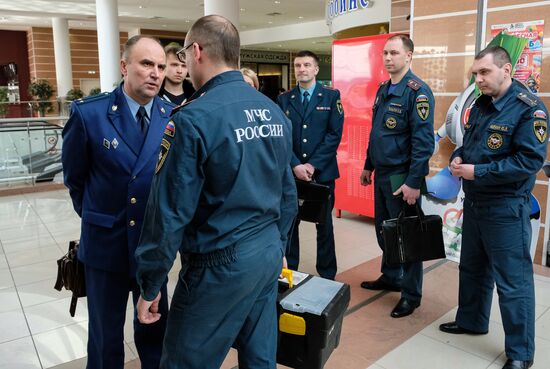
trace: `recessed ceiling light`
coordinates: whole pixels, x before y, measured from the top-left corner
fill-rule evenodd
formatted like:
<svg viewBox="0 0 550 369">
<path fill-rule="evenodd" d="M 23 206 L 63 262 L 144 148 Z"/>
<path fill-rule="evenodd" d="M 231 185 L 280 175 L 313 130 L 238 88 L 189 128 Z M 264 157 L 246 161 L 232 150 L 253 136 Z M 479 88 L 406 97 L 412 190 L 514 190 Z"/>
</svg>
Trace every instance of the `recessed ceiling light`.
<svg viewBox="0 0 550 369">
<path fill-rule="evenodd" d="M 190 23 L 190 20 L 188 19 L 185 20 L 186 23 Z"/>
<path fill-rule="evenodd" d="M 247 10 L 244 8 L 240 8 L 241 13 L 242 12 L 245 12 Z"/>
<path fill-rule="evenodd" d="M 283 46 L 280 44 L 277 46 L 281 48 Z"/>
<path fill-rule="evenodd" d="M 268 21 L 268 24 L 272 24 L 273 22 L 272 21 Z"/>
<path fill-rule="evenodd" d="M 139 5 L 139 9 L 141 9 L 146 8 L 142 5 Z"/>
<path fill-rule="evenodd" d="M 168 26 L 165 24 L 163 24 L 162 27 L 166 28 Z"/>
<path fill-rule="evenodd" d="M 282 2 L 275 0 L 274 2 L 275 4 L 279 4 Z"/>
<path fill-rule="evenodd" d="M 298 19 L 303 19 L 304 17 L 303 16 L 299 16 Z"/>
</svg>

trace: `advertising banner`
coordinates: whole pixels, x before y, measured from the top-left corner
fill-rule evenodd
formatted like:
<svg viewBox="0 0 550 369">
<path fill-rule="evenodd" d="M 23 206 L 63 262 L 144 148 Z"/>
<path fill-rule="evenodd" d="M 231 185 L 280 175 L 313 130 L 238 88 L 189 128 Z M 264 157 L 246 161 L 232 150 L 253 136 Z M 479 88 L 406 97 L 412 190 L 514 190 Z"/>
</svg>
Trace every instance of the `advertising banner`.
<svg viewBox="0 0 550 369">
<path fill-rule="evenodd" d="M 523 50 L 515 66 L 515 72 L 513 77 L 525 83 L 533 93 L 538 93 L 540 84 L 542 61 L 542 53 L 544 29 L 544 20 L 523 22 L 507 24 L 491 25 L 491 36 L 495 37 L 502 32 L 514 36 L 527 39 L 528 43 Z"/>
</svg>

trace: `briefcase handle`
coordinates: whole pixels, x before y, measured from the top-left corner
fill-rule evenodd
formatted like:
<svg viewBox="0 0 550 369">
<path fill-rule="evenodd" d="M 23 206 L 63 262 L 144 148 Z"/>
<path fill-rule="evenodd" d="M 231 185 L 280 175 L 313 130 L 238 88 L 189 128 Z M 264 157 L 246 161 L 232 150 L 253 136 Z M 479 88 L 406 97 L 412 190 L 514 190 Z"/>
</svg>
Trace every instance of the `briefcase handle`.
<svg viewBox="0 0 550 369">
<path fill-rule="evenodd" d="M 422 230 L 424 230 L 427 228 L 425 222 L 425 215 L 422 209 L 419 205 L 417 200 L 415 204 L 415 209 L 417 217 L 418 216 Z M 406 211 L 409 206 L 404 200 L 401 212 L 399 214 L 397 221 L 398 226 L 400 226 L 405 216 Z"/>
</svg>

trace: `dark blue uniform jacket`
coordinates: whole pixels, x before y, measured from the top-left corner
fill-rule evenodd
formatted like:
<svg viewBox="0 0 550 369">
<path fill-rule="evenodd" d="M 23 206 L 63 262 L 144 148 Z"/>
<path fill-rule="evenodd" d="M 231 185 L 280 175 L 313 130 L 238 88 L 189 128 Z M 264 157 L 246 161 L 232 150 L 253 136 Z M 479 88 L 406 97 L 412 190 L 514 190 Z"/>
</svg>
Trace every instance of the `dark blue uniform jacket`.
<svg viewBox="0 0 550 369">
<path fill-rule="evenodd" d="M 457 156 L 462 158 L 464 164 L 475 164 L 475 176 L 473 181 L 467 180 L 463 181 L 465 195 L 471 200 L 499 199 L 505 197 L 528 197 L 534 185 L 537 173 L 542 167 L 546 156 L 547 136 L 547 109 L 538 97 L 529 92 L 520 82 L 513 80 L 512 85 L 502 97 L 493 103 L 491 96 L 482 95 L 477 99 L 471 111 L 468 122 L 464 128 L 464 144 L 453 153 L 451 161 Z"/>
<path fill-rule="evenodd" d="M 263 95 L 245 83 L 240 71 L 229 71 L 215 76 L 193 95 L 188 103 L 179 108 L 166 128 L 145 217 L 142 236 L 136 255 L 139 265 L 137 274 L 143 297 L 148 300 L 155 298 L 171 267 L 178 250 L 185 255 L 215 255 L 202 259 L 215 264 L 219 261 L 212 259 L 234 257 L 230 250 L 242 243 L 263 243 L 259 247 L 280 241 L 282 258 L 291 225 L 297 211 L 296 189 L 290 166 L 291 152 L 291 124 L 277 106 Z"/>
<path fill-rule="evenodd" d="M 127 272 L 135 276 L 135 260 L 134 253 L 139 239 L 143 216 L 157 159 L 164 128 L 168 121 L 172 105 L 155 96 L 151 112 L 150 126 L 144 140 L 135 118 L 131 114 L 120 85 L 112 92 L 74 102 L 71 107 L 71 116 L 63 130 L 63 145 L 62 158 L 65 184 L 69 189 L 74 208 L 82 220 L 79 254 L 79 259 L 90 266 L 107 271 Z"/>
<path fill-rule="evenodd" d="M 434 99 L 431 89 L 409 70 L 390 95 L 389 93 L 390 81 L 383 82 L 378 89 L 374 106 L 372 126 L 364 169 L 372 171 L 376 170 L 378 176 L 382 173 L 408 173 L 405 183 L 412 188 L 419 189 L 424 178 L 429 172 L 429 159 L 433 153 L 434 145 L 433 119 L 434 113 Z"/>
<path fill-rule="evenodd" d="M 278 104 L 292 122 L 293 136 L 293 154 L 291 162 L 292 167 L 302 164 L 309 163 L 315 168 L 315 180 L 319 182 L 326 182 L 331 181 L 339 177 L 336 154 L 342 135 L 344 115 L 339 91 L 321 85 L 317 83 L 306 109 L 304 112 L 299 86 L 278 96 Z"/>
</svg>

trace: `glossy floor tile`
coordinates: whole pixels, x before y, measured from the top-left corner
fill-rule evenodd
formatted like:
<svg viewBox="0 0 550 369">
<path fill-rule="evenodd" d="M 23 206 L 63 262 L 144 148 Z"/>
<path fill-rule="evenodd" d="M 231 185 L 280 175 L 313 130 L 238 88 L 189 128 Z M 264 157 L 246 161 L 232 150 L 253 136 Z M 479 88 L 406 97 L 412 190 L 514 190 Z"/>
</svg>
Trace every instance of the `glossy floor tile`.
<svg viewBox="0 0 550 369">
<path fill-rule="evenodd" d="M 421 306 L 411 316 L 395 320 L 388 315 L 400 298 L 400 293 L 360 289 L 361 281 L 376 279 L 380 273 L 381 252 L 376 240 L 373 221 L 357 215 L 343 213 L 343 217 L 334 219 L 338 274 L 336 279 L 351 285 L 351 301 L 343 322 L 339 347 L 333 352 L 325 365 L 325 369 L 500 369 L 506 360 L 504 352 L 504 335 L 496 292 L 493 297 L 489 334 L 485 336 L 459 336 L 447 335 L 437 330 L 440 323 L 453 320 L 456 313 L 458 288 L 458 267 L 454 262 L 438 261 L 424 263 L 424 286 Z M 70 293 L 66 291 L 59 292 L 53 289 L 57 270 L 56 260 L 66 252 L 68 242 L 79 237 L 80 220 L 73 211 L 67 190 L 0 197 L 0 369 L 84 369 L 86 364 L 87 318 L 87 300 L 80 298 L 74 319 L 69 314 Z M 534 369 L 550 369 L 550 268 L 536 267 L 535 285 L 536 293 L 536 349 Z M 299 270 L 316 275 L 316 225 L 302 222 L 300 226 L 301 253 Z M 126 369 L 139 369 L 140 365 L 133 337 L 133 305 L 129 296 L 124 334 Z M 171 298 L 177 281 L 180 264 L 178 259 L 169 275 L 168 294 Z M 221 369 L 237 369 L 237 352 L 231 349 Z M 281 364 L 277 369 L 286 369 Z"/>
</svg>

